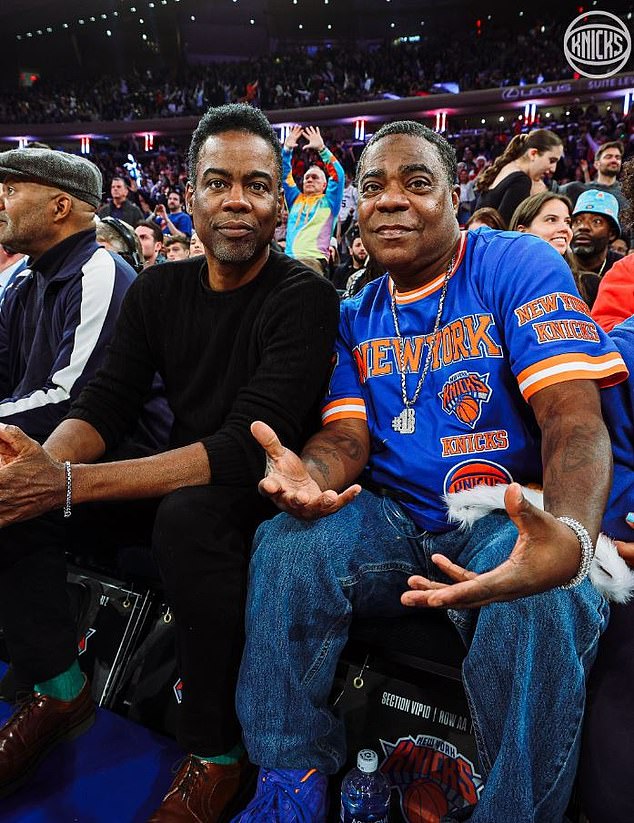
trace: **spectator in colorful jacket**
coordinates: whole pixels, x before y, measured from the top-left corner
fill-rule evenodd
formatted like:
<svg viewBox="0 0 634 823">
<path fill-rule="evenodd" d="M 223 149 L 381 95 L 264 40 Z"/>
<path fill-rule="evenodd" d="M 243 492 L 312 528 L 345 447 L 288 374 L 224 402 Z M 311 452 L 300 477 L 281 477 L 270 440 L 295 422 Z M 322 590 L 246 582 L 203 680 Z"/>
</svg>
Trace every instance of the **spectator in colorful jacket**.
<svg viewBox="0 0 634 823">
<path fill-rule="evenodd" d="M 320 272 L 325 273 L 329 254 L 329 245 L 342 202 L 345 179 L 343 168 L 324 143 L 319 128 L 294 126 L 290 131 L 284 144 L 282 156 L 283 164 L 283 189 L 289 212 L 285 251 L 287 255 L 301 260 Z M 291 164 L 293 151 L 302 136 L 308 141 L 304 148 L 317 150 L 326 170 L 316 165 L 310 166 L 303 176 L 302 191 L 298 186 L 293 176 Z"/>
</svg>

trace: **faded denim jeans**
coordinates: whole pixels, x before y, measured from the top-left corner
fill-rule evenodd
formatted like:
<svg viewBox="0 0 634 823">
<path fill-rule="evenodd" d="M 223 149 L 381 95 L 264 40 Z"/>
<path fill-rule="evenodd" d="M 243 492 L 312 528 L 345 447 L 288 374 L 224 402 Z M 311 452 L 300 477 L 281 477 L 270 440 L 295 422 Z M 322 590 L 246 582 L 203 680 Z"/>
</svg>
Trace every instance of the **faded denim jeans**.
<svg viewBox="0 0 634 823">
<path fill-rule="evenodd" d="M 405 612 L 399 601 L 411 573 L 443 579 L 429 559 L 437 551 L 470 570 L 483 573 L 507 558 L 517 538 L 516 528 L 503 511 L 489 514 L 468 530 L 436 534 L 422 531 L 395 501 L 364 490 L 353 502 L 335 514 L 310 523 L 282 514 L 260 526 L 255 538 L 246 615 L 247 639 L 238 686 L 237 707 L 250 760 L 264 767 L 285 769 L 316 768 L 327 775 L 339 771 L 345 760 L 345 730 L 327 706 L 337 662 L 346 643 L 351 616 L 393 616 Z M 470 648 L 463 664 L 463 679 L 474 725 L 485 786 L 471 823 L 560 823 L 567 805 L 577 765 L 587 677 L 608 612 L 606 603 L 588 581 L 571 590 L 556 590 L 511 602 L 450 614 Z"/>
</svg>

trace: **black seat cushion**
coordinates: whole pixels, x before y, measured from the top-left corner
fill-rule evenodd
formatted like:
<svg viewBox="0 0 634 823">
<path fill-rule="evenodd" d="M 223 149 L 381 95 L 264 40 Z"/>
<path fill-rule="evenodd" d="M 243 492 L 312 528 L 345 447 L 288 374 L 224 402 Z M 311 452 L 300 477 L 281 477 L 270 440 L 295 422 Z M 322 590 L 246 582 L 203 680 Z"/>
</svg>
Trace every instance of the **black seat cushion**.
<svg viewBox="0 0 634 823">
<path fill-rule="evenodd" d="M 388 618 L 369 618 L 353 620 L 349 635 L 349 645 L 357 648 L 364 647 L 369 652 L 386 660 L 394 659 L 407 660 L 414 665 L 416 659 L 459 669 L 466 653 L 466 649 L 458 633 L 444 611 L 424 610 L 420 609 L 406 615 Z"/>
</svg>

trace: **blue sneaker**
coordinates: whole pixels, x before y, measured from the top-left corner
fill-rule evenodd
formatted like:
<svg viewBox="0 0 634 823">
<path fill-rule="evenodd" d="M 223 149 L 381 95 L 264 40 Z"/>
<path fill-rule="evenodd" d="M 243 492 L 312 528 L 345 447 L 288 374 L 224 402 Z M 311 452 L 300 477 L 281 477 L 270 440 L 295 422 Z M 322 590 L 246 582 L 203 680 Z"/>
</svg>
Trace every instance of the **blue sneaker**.
<svg viewBox="0 0 634 823">
<path fill-rule="evenodd" d="M 327 792 L 328 778 L 314 769 L 308 770 L 278 770 L 261 768 L 258 777 L 257 789 L 254 797 L 245 810 L 234 818 L 230 823 L 325 823 L 327 810 Z"/>
</svg>

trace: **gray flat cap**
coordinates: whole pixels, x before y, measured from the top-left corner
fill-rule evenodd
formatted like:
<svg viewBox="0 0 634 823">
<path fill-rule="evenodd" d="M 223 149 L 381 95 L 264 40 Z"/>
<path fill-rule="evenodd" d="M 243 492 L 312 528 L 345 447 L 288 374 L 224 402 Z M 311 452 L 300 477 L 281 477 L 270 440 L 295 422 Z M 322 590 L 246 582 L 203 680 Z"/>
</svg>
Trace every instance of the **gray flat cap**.
<svg viewBox="0 0 634 823">
<path fill-rule="evenodd" d="M 94 163 L 82 157 L 64 152 L 40 148 L 22 148 L 0 153 L 0 183 L 8 177 L 13 177 L 27 181 L 31 181 L 58 188 L 62 191 L 88 203 L 97 208 L 101 203 L 103 182 L 100 170 Z"/>
</svg>

